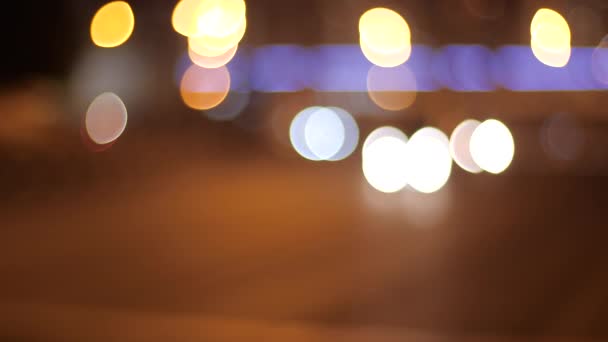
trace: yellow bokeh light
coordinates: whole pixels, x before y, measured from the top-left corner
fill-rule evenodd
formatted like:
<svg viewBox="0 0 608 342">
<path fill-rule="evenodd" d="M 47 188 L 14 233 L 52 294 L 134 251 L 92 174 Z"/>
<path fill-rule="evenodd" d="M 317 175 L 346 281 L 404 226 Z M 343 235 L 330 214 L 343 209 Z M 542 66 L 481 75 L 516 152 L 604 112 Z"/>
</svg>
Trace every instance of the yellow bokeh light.
<svg viewBox="0 0 608 342">
<path fill-rule="evenodd" d="M 544 8 L 537 11 L 532 20 L 530 28 L 531 36 L 531 48 L 534 54 L 539 61 L 549 66 L 556 67 L 563 67 L 568 63 L 571 53 L 571 34 L 569 26 L 565 18 L 558 13 L 549 9 Z"/>
<path fill-rule="evenodd" d="M 223 66 L 227 64 L 232 60 L 236 53 L 238 48 L 238 44 L 231 49 L 221 55 L 212 57 L 203 56 L 198 54 L 189 48 L 188 52 L 190 60 L 195 64 L 201 67 L 210 69 L 214 68 L 218 68 Z"/>
<path fill-rule="evenodd" d="M 175 31 L 182 35 L 189 37 L 198 35 L 198 20 L 197 14 L 202 5 L 205 0 L 181 0 L 176 5 L 172 14 L 172 25 Z"/>
<path fill-rule="evenodd" d="M 199 55 L 209 57 L 216 57 L 224 54 L 238 44 L 243 38 L 246 31 L 247 21 L 243 20 L 237 30 L 230 34 L 225 36 L 218 36 L 202 35 L 194 37 L 189 37 L 188 42 L 189 48 Z"/>
<path fill-rule="evenodd" d="M 380 53 L 371 48 L 361 39 L 360 42 L 360 46 L 361 50 L 366 58 L 372 63 L 377 66 L 385 68 L 392 68 L 400 65 L 404 63 L 408 60 L 411 55 L 412 49 L 411 45 L 406 46 L 400 51 L 389 53 Z"/>
<path fill-rule="evenodd" d="M 393 69 L 381 68 L 373 65 L 368 72 L 367 83 L 368 94 L 374 103 L 383 109 L 391 111 L 396 111 L 405 109 L 411 106 L 414 102 L 417 96 L 416 89 L 417 88 L 415 76 L 406 65 Z"/>
<path fill-rule="evenodd" d="M 187 37 L 194 37 L 207 36 L 219 39 L 237 35 L 237 32 L 241 30 L 244 21 L 246 17 L 246 6 L 244 0 L 182 0 L 175 6 L 172 17 L 172 24 L 175 31 Z M 229 47 L 234 45 L 237 43 L 232 43 Z M 228 40 L 234 40 L 233 37 Z"/>
<path fill-rule="evenodd" d="M 234 34 L 241 28 L 242 24 L 246 17 L 246 5 L 244 0 L 204 0 L 197 14 L 197 21 L 198 35 L 202 35 L 216 37 L 226 37 Z"/>
<path fill-rule="evenodd" d="M 121 1 L 115 1 L 107 4 L 100 8 L 92 19 L 90 30 L 91 40 L 98 46 L 107 48 L 116 47 L 127 41 L 131 35 L 133 31 L 135 23 L 133 11 L 127 2 Z"/>
<path fill-rule="evenodd" d="M 187 106 L 193 109 L 201 110 L 205 110 L 213 108 L 219 105 L 227 96 L 230 89 L 230 75 L 228 69 L 224 66 L 219 68 L 211 69 L 203 68 L 196 65 L 191 65 L 186 71 L 183 76 L 180 85 L 180 92 L 182 99 Z"/>
<path fill-rule="evenodd" d="M 396 53 L 402 51 L 411 44 L 411 33 L 408 25 L 404 18 L 395 11 L 385 8 L 374 8 L 364 13 L 361 17 L 359 23 L 360 40 L 368 47 L 379 53 L 386 54 Z"/>
</svg>

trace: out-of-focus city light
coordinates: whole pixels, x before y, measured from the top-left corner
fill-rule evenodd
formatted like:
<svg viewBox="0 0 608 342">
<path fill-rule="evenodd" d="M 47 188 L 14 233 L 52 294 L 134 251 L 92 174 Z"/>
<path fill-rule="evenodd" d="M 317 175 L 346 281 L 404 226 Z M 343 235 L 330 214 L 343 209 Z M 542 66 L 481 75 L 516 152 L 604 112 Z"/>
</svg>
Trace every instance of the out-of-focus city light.
<svg viewBox="0 0 608 342">
<path fill-rule="evenodd" d="M 471 155 L 470 148 L 470 143 L 471 137 L 476 128 L 480 125 L 480 121 L 470 119 L 464 121 L 455 128 L 450 138 L 450 152 L 452 157 L 456 164 L 466 171 L 472 173 L 479 173 L 483 170 L 476 164 Z"/>
<path fill-rule="evenodd" d="M 385 135 L 381 132 L 394 132 L 395 128 L 391 128 L 388 130 L 382 129 L 379 134 L 372 132 L 364 145 L 362 153 L 362 165 L 363 173 L 368 183 L 377 190 L 386 193 L 393 193 L 399 191 L 405 187 L 408 183 L 407 174 L 408 163 L 407 156 L 407 141 L 394 135 Z"/>
<path fill-rule="evenodd" d="M 592 68 L 593 76 L 595 79 L 603 84 L 608 84 L 608 35 L 603 38 L 595 49 L 592 55 Z"/>
<path fill-rule="evenodd" d="M 360 45 L 364 54 L 372 63 L 382 67 L 394 67 L 404 63 L 409 59 L 411 52 L 411 34 L 409 26 L 403 17 L 395 11 L 385 8 L 374 8 L 365 12 L 361 17 L 359 21 Z"/>
<path fill-rule="evenodd" d="M 371 48 L 362 40 L 360 40 L 360 47 L 363 54 L 367 60 L 371 62 L 375 65 L 386 68 L 392 68 L 401 65 L 407 61 L 411 55 L 412 50 L 412 46 L 406 46 L 400 51 L 392 53 L 381 53 Z"/>
<path fill-rule="evenodd" d="M 335 112 L 328 108 L 321 108 L 310 115 L 304 127 L 304 134 L 307 145 L 313 154 L 317 156 L 321 160 L 329 160 L 341 150 L 345 140 L 345 128 L 340 118 Z"/>
<path fill-rule="evenodd" d="M 85 126 L 86 132 L 91 141 L 99 145 L 103 145 L 111 143 L 118 139 L 125 130 L 127 123 L 127 110 L 122 100 L 115 93 L 103 93 L 93 100 L 87 110 L 85 118 Z"/>
<path fill-rule="evenodd" d="M 213 57 L 209 57 L 197 54 L 196 52 L 189 48 L 188 53 L 190 60 L 195 64 L 201 67 L 206 68 L 218 68 L 223 66 L 229 63 L 234 57 L 238 49 L 238 45 L 236 45 L 223 54 L 218 56 Z"/>
<path fill-rule="evenodd" d="M 180 86 L 180 91 L 182 99 L 187 106 L 193 109 L 202 110 L 207 110 L 218 106 L 227 96 L 230 89 L 230 74 L 228 70 L 225 66 L 219 68 L 211 69 L 203 68 L 192 64 L 184 74 Z"/>
<path fill-rule="evenodd" d="M 210 57 L 218 56 L 224 54 L 235 46 L 238 45 L 244 36 L 247 26 L 247 22 L 244 18 L 241 24 L 236 31 L 226 35 L 217 36 L 203 35 L 189 37 L 188 42 L 189 48 L 200 55 Z"/>
<path fill-rule="evenodd" d="M 539 61 L 549 66 L 556 67 L 563 67 L 568 63 L 571 53 L 571 34 L 569 26 L 567 22 L 563 16 L 557 12 L 546 8 L 543 8 L 537 11 L 531 22 L 531 47 L 534 54 Z"/>
<path fill-rule="evenodd" d="M 308 146 L 305 136 L 305 130 L 307 122 L 311 115 L 318 111 L 324 108 L 316 106 L 306 108 L 298 113 L 291 122 L 289 134 L 291 143 L 296 152 L 306 159 L 315 161 L 319 161 L 321 159 L 312 152 Z"/>
<path fill-rule="evenodd" d="M 203 0 L 199 9 L 197 22 L 198 28 L 197 35 L 216 37 L 225 37 L 233 34 L 241 29 L 246 17 L 246 5 L 244 0 Z"/>
<path fill-rule="evenodd" d="M 374 141 L 382 137 L 386 137 L 388 136 L 396 138 L 403 141 L 407 144 L 408 138 L 400 129 L 390 126 L 385 126 L 378 128 L 373 131 L 369 134 L 365 140 L 363 145 L 362 152 L 363 158 L 365 158 L 365 154 L 367 147 L 371 145 Z"/>
<path fill-rule="evenodd" d="M 304 109 L 295 116 L 290 125 L 290 140 L 293 147 L 300 155 L 307 159 L 317 161 L 323 160 L 328 161 L 338 161 L 349 157 L 356 148 L 359 138 L 359 130 L 356 122 L 350 113 L 338 107 L 315 107 L 317 106 Z"/>
<path fill-rule="evenodd" d="M 353 116 L 345 110 L 341 108 L 337 107 L 327 107 L 331 110 L 338 116 L 341 121 L 344 128 L 344 142 L 340 150 L 336 154 L 332 156 L 329 160 L 333 161 L 337 161 L 345 159 L 351 155 L 355 150 L 358 144 L 359 140 L 359 128 L 357 123 Z"/>
<path fill-rule="evenodd" d="M 407 65 L 402 65 L 395 68 L 382 68 L 374 65 L 370 68 L 367 78 L 367 82 L 368 94 L 374 103 L 383 109 L 393 111 L 403 110 L 411 106 L 415 102 L 417 91 L 416 78 Z"/>
<path fill-rule="evenodd" d="M 117 47 L 127 41 L 133 32 L 135 21 L 133 12 L 129 4 L 123 1 L 113 1 L 100 8 L 93 17 L 90 28 L 90 32 L 91 38 L 95 45 L 107 48 Z"/>
<path fill-rule="evenodd" d="M 574 117 L 564 114 L 557 114 L 548 118 L 543 125 L 541 131 L 541 144 L 545 152 L 551 159 L 561 161 L 571 161 L 576 159 L 582 151 L 585 139 L 584 130 Z"/>
<path fill-rule="evenodd" d="M 435 128 L 427 127 L 416 132 L 411 138 L 407 145 L 407 164 L 406 175 L 409 185 L 417 191 L 424 193 L 432 193 L 441 189 L 447 182 L 451 174 L 452 166 L 452 160 L 449 148 L 449 141 L 446 135 L 442 132 Z"/>
<path fill-rule="evenodd" d="M 200 7 L 205 0 L 181 0 L 175 5 L 172 15 L 172 25 L 175 31 L 180 34 L 187 37 L 198 35 L 198 15 Z"/>
<path fill-rule="evenodd" d="M 478 166 L 485 171 L 495 174 L 501 173 L 507 169 L 513 160 L 515 150 L 513 137 L 508 127 L 498 120 L 490 119 L 480 124 L 474 131 L 470 141 L 470 151 L 473 159 Z"/>
</svg>

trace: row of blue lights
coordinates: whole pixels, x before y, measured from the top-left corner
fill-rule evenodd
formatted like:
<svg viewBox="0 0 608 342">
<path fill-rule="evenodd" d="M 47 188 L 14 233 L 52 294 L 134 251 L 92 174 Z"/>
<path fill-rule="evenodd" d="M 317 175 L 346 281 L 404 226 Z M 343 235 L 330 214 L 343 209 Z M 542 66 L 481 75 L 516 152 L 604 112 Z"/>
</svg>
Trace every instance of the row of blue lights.
<svg viewBox="0 0 608 342">
<path fill-rule="evenodd" d="M 508 45 L 492 50 L 482 45 L 450 45 L 437 49 L 421 45 L 414 45 L 410 59 L 402 66 L 385 70 L 392 74 L 391 79 L 408 79 L 407 74 L 415 76 L 415 85 L 411 82 L 391 82 L 392 89 L 384 90 L 430 92 L 446 89 L 458 92 L 490 92 L 499 89 L 520 92 L 543 91 L 599 91 L 608 89 L 608 84 L 600 83 L 593 74 L 592 57 L 596 47 L 573 47 L 569 64 L 562 68 L 555 68 L 544 65 L 534 56 L 529 46 Z M 255 48 L 242 47 L 228 66 L 232 80 L 232 91 L 280 92 L 295 92 L 310 89 L 321 92 L 366 92 L 368 72 L 373 66 L 363 55 L 358 45 L 325 45 L 313 47 L 306 47 L 295 45 L 268 45 Z M 187 56 L 184 56 L 178 67 L 180 73 L 186 68 Z M 600 70 L 608 70 L 608 60 L 601 60 Z"/>
</svg>

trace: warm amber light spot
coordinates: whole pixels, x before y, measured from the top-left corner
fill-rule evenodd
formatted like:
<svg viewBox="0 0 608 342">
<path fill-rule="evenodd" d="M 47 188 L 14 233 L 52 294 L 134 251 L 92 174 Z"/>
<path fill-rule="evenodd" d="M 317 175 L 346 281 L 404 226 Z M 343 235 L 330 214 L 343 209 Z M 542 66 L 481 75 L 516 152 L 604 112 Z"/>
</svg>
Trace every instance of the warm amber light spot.
<svg viewBox="0 0 608 342">
<path fill-rule="evenodd" d="M 189 37 L 198 35 L 198 19 L 197 14 L 202 5 L 205 0 L 181 0 L 176 5 L 172 14 L 172 25 L 175 31 L 182 35 Z"/>
<path fill-rule="evenodd" d="M 116 47 L 127 41 L 133 32 L 135 22 L 132 10 L 128 3 L 123 1 L 115 1 L 107 4 L 100 8 L 92 19 L 90 31 L 92 41 L 98 46 L 107 48 Z"/>
<path fill-rule="evenodd" d="M 559 13 L 549 9 L 544 8 L 537 11 L 532 20 L 530 29 L 531 33 L 531 49 L 538 60 L 544 64 L 554 67 L 563 67 L 568 63 L 571 52 L 571 34 L 569 26 L 566 20 Z"/>
<path fill-rule="evenodd" d="M 192 64 L 184 74 L 180 86 L 180 91 L 182 99 L 187 106 L 193 109 L 201 110 L 205 110 L 213 108 L 219 105 L 226 97 L 230 89 L 230 76 L 229 72 L 225 66 L 219 68 L 211 69 L 204 68 Z"/>
</svg>

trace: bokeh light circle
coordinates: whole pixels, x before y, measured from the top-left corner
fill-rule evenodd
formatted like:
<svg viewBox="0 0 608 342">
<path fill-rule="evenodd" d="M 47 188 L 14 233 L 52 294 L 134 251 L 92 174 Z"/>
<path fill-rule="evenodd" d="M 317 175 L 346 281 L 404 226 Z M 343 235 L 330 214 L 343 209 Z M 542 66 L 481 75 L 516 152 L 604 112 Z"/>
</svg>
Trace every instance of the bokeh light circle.
<svg viewBox="0 0 608 342">
<path fill-rule="evenodd" d="M 368 183 L 377 190 L 386 193 L 392 193 L 402 190 L 407 184 L 407 142 L 394 136 L 387 135 L 378 137 L 367 144 L 364 148 L 362 164 L 363 173 Z"/>
<path fill-rule="evenodd" d="M 513 160 L 515 149 L 513 137 L 508 127 L 498 120 L 490 119 L 480 124 L 473 133 L 470 140 L 470 149 L 471 155 L 476 164 L 482 169 L 493 174 L 498 174 L 504 172 L 509 166 Z"/>
<path fill-rule="evenodd" d="M 323 109 L 323 107 L 314 106 L 306 108 L 301 111 L 295 116 L 290 125 L 289 135 L 291 144 L 294 149 L 298 154 L 306 159 L 316 161 L 320 160 L 310 149 L 307 144 L 305 136 L 305 128 L 308 120 L 311 115 L 318 111 Z"/>
<path fill-rule="evenodd" d="M 195 36 L 199 34 L 198 29 L 198 18 L 197 14 L 202 5 L 205 0 L 180 0 L 175 6 L 172 15 L 172 25 L 175 31 L 180 34 L 187 37 Z"/>
<path fill-rule="evenodd" d="M 337 114 L 341 121 L 344 128 L 344 142 L 341 149 L 333 156 L 328 160 L 333 161 L 337 161 L 345 159 L 351 155 L 355 150 L 358 144 L 359 140 L 359 128 L 357 123 L 353 116 L 345 110 L 341 108 L 337 107 L 327 107 L 331 110 Z"/>
<path fill-rule="evenodd" d="M 402 51 L 411 44 L 411 34 L 409 26 L 403 17 L 398 13 L 390 9 L 378 7 L 368 10 L 360 17 L 359 24 L 360 40 L 368 47 L 379 53 L 388 54 Z"/>
<path fill-rule="evenodd" d="M 99 145 L 103 145 L 111 143 L 120 137 L 126 128 L 127 122 L 127 110 L 122 100 L 116 94 L 108 92 L 102 94 L 95 98 L 89 106 L 86 113 L 85 120 L 85 126 L 86 132 L 91 141 Z"/>
<path fill-rule="evenodd" d="M 197 35 L 216 37 L 225 37 L 233 34 L 239 30 L 246 18 L 246 5 L 244 0 L 204 0 L 201 4 L 197 13 L 198 15 L 197 21 L 198 29 Z"/>
<path fill-rule="evenodd" d="M 188 45 L 193 51 L 202 56 L 211 57 L 222 55 L 235 46 L 241 41 L 245 34 L 247 26 L 247 21 L 243 19 L 243 21 L 236 31 L 226 36 L 210 36 L 208 35 L 192 36 L 188 38 Z"/>
<path fill-rule="evenodd" d="M 328 160 L 338 153 L 344 144 L 345 140 L 345 129 L 341 119 L 334 111 L 328 108 L 322 108 L 313 112 L 308 118 L 304 127 L 304 135 L 306 143 L 311 152 L 321 160 Z"/>
<path fill-rule="evenodd" d="M 182 78 L 180 85 L 180 92 L 182 99 L 187 106 L 193 109 L 202 110 L 207 110 L 218 106 L 227 96 L 230 89 L 230 75 L 228 69 L 224 66 L 219 68 L 211 69 L 203 68 L 194 64 L 187 69 Z"/>
<path fill-rule="evenodd" d="M 210 69 L 214 68 L 218 68 L 223 66 L 229 63 L 234 57 L 238 49 L 238 45 L 235 46 L 221 55 L 212 57 L 209 57 L 197 54 L 196 52 L 189 48 L 188 53 L 190 60 L 195 64 L 201 67 Z"/>
<path fill-rule="evenodd" d="M 481 124 L 479 121 L 470 119 L 462 122 L 455 128 L 450 137 L 450 152 L 452 157 L 456 164 L 466 171 L 472 173 L 479 173 L 483 170 L 476 164 L 471 155 L 470 148 L 470 143 L 471 137 L 476 128 Z"/>
<path fill-rule="evenodd" d="M 404 65 L 394 68 L 382 68 L 374 65 L 369 69 L 367 77 L 367 88 L 370 99 L 381 108 L 390 111 L 397 111 L 405 109 L 411 106 L 415 101 L 417 94 L 416 90 L 417 86 L 416 79 L 414 75 L 406 65 Z"/>
<path fill-rule="evenodd" d="M 129 4 L 123 1 L 113 1 L 101 7 L 96 13 L 91 21 L 90 32 L 91 38 L 95 45 L 106 48 L 110 48 L 120 46 L 128 40 L 134 30 L 135 20 L 133 12 Z"/>
<path fill-rule="evenodd" d="M 392 68 L 403 64 L 410 58 L 412 51 L 411 45 L 406 46 L 401 50 L 395 52 L 387 53 L 381 53 L 368 46 L 363 40 L 360 40 L 360 47 L 363 54 L 371 63 L 377 66 L 385 68 Z"/>
<path fill-rule="evenodd" d="M 407 172 L 406 176 L 411 187 L 417 191 L 424 193 L 432 193 L 437 191 L 444 187 L 450 177 L 452 169 L 452 158 L 449 149 L 449 141 L 446 135 L 442 132 L 435 128 L 427 127 L 418 131 L 412 136 L 407 145 Z"/>
<path fill-rule="evenodd" d="M 545 8 L 537 10 L 532 20 L 530 28 L 531 38 L 531 48 L 533 53 L 539 61 L 546 65 L 554 67 L 563 67 L 568 63 L 571 53 L 571 33 L 568 23 L 564 17 L 556 11 Z"/>
</svg>

